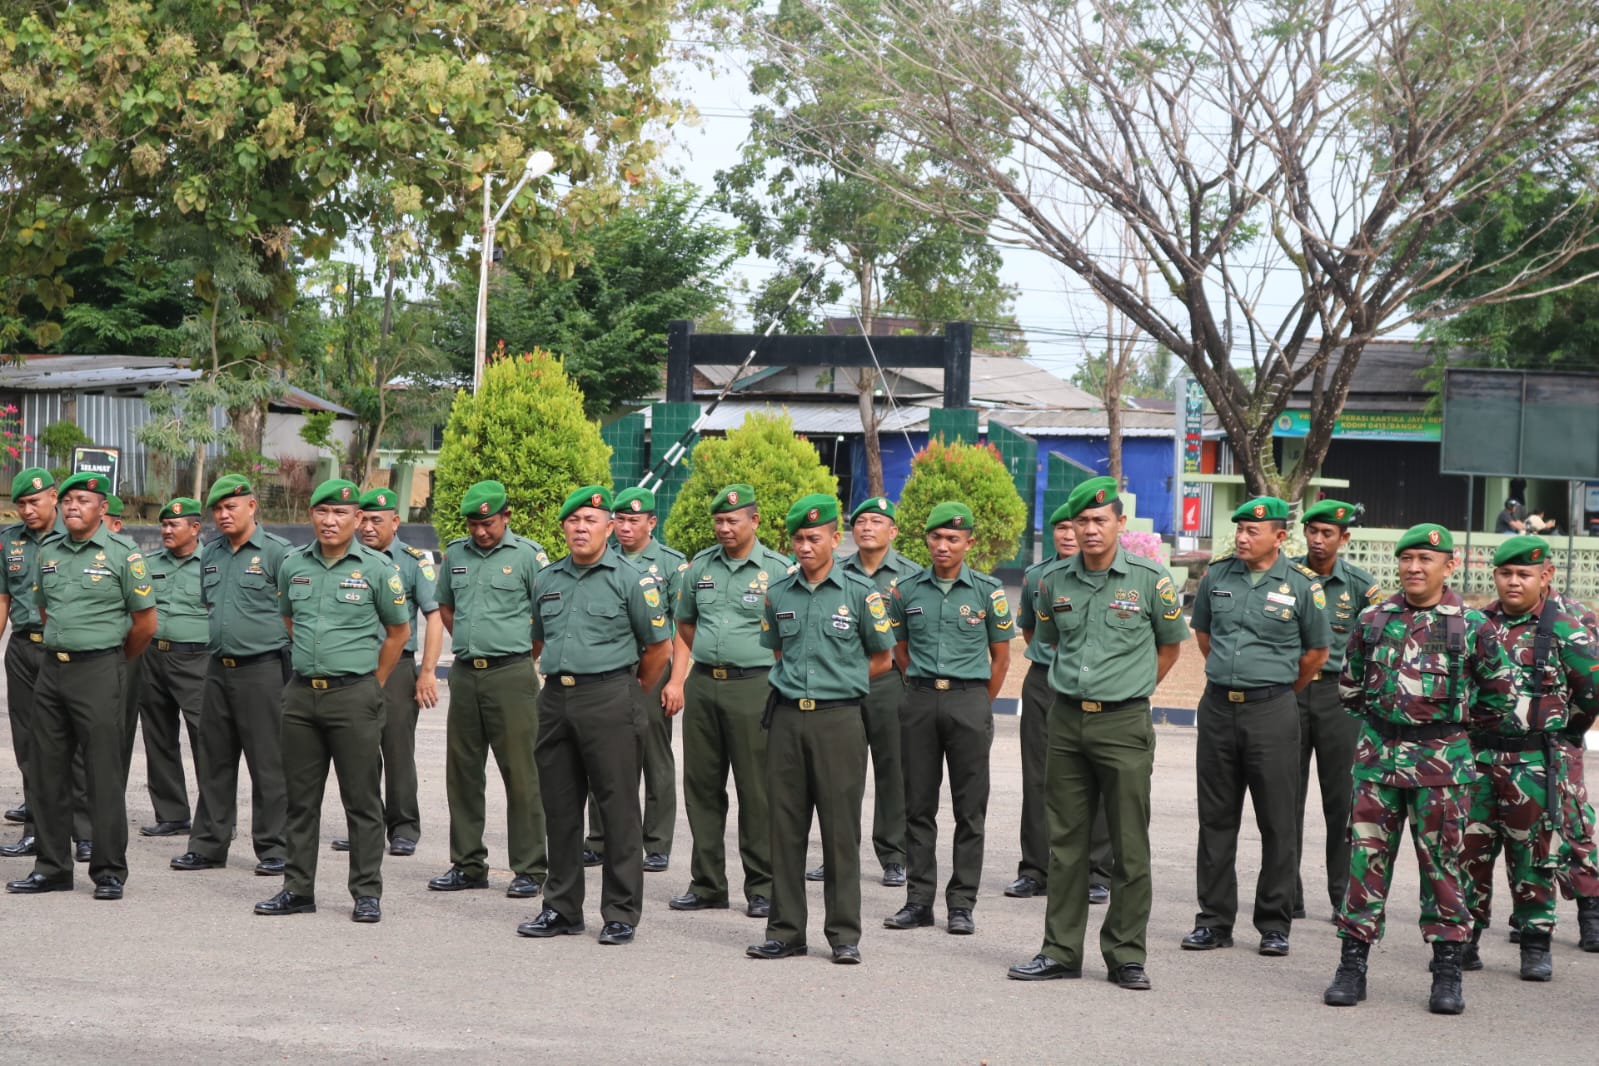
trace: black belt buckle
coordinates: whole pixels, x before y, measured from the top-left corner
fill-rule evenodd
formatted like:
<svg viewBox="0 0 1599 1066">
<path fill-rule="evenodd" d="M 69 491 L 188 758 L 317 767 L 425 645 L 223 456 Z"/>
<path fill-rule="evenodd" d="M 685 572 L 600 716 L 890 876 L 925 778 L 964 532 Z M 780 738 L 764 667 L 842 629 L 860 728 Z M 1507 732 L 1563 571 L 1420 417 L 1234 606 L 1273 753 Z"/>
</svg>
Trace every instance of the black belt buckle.
<svg viewBox="0 0 1599 1066">
<path fill-rule="evenodd" d="M 817 700 L 808 698 L 801 698 L 795 701 L 801 711 L 813 711 L 817 709 Z"/>
</svg>

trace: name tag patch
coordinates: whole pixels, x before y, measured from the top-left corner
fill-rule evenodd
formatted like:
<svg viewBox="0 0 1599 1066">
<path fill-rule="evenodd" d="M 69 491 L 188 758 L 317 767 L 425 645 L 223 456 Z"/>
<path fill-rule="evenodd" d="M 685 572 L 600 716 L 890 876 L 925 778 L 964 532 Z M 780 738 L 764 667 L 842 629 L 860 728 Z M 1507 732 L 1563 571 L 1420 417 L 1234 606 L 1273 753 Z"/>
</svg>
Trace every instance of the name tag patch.
<svg viewBox="0 0 1599 1066">
<path fill-rule="evenodd" d="M 925 610 L 921 607 L 917 606 L 915 607 L 910 607 L 905 610 L 905 614 L 908 616 L 917 615 L 922 615 Z"/>
<path fill-rule="evenodd" d="M 1291 595 L 1287 595 L 1277 592 L 1267 592 L 1267 601 L 1275 604 L 1293 606 L 1296 602 L 1295 598 Z"/>
<path fill-rule="evenodd" d="M 468 568 L 464 566 L 457 567 L 451 567 L 451 574 L 465 574 L 468 572 Z"/>
<path fill-rule="evenodd" d="M 214 565 L 208 565 L 203 567 L 203 573 L 208 574 L 213 574 L 218 573 L 218 567 Z"/>
<path fill-rule="evenodd" d="M 291 584 L 305 584 L 307 585 L 312 583 L 310 578 L 305 576 L 296 576 L 291 578 Z"/>
<path fill-rule="evenodd" d="M 796 618 L 797 616 L 795 611 L 780 611 L 776 613 L 775 617 L 780 620 L 791 620 Z"/>
<path fill-rule="evenodd" d="M 716 587 L 714 580 L 704 580 L 696 582 L 694 587 L 698 590 L 714 590 Z"/>
<path fill-rule="evenodd" d="M 562 592 L 550 592 L 539 597 L 539 602 L 558 601 L 562 599 Z"/>
</svg>

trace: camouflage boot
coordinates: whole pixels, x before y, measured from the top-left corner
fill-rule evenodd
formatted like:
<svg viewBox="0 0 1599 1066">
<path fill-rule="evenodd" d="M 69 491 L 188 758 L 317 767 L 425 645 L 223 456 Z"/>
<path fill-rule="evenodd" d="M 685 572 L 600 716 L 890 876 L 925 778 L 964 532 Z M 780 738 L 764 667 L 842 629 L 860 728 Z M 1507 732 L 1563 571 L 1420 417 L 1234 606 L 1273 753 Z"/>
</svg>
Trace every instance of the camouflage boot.
<svg viewBox="0 0 1599 1066">
<path fill-rule="evenodd" d="M 1599 897 L 1578 897 L 1577 908 L 1580 937 L 1579 946 L 1584 952 L 1599 952 Z"/>
<path fill-rule="evenodd" d="M 1332 983 L 1324 992 L 1324 1004 L 1331 1006 L 1353 1006 L 1366 999 L 1366 978 L 1370 945 L 1366 942 L 1346 937 L 1342 942 L 1340 961 Z"/>
<path fill-rule="evenodd" d="M 1461 962 L 1465 944 L 1458 941 L 1434 941 L 1432 945 L 1434 960 L 1432 966 L 1433 977 L 1428 1009 L 1433 1013 L 1456 1015 L 1463 1013 L 1465 1006 L 1463 992 Z"/>
<path fill-rule="evenodd" d="M 1551 933 L 1524 929 L 1521 934 L 1520 949 L 1521 961 L 1520 974 L 1521 980 L 1546 982 L 1552 980 Z"/>
</svg>

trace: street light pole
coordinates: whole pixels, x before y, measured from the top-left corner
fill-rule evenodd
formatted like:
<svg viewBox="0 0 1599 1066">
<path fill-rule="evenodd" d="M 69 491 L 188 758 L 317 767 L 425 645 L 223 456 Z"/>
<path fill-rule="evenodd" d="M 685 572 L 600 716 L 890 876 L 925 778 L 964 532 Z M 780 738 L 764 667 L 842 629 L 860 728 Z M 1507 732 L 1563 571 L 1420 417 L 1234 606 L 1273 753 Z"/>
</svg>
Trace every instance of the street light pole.
<svg viewBox="0 0 1599 1066">
<path fill-rule="evenodd" d="M 538 150 L 529 156 L 520 179 L 497 211 L 493 211 L 491 198 L 492 174 L 485 173 L 483 183 L 483 215 L 484 221 L 482 233 L 480 275 L 476 320 L 473 390 L 474 394 L 480 389 L 486 356 L 488 284 L 497 224 L 528 182 L 549 172 L 554 166 L 554 158 L 548 151 Z"/>
</svg>

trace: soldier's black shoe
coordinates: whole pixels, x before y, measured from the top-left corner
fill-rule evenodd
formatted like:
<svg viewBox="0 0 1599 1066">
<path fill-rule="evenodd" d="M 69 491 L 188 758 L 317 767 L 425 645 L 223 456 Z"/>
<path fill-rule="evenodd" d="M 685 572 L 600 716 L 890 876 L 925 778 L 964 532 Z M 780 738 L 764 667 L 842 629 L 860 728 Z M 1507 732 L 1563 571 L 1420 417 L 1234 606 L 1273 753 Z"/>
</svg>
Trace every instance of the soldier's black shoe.
<svg viewBox="0 0 1599 1066">
<path fill-rule="evenodd" d="M 583 864 L 585 868 L 590 868 L 602 865 L 604 860 L 603 854 L 591 849 L 584 849 L 582 856 Z"/>
<path fill-rule="evenodd" d="M 485 889 L 489 886 L 487 876 L 471 877 L 466 874 L 463 868 L 458 865 L 453 866 L 443 874 L 430 879 L 427 886 L 432 890 L 441 891 L 454 891 L 470 889 Z"/>
<path fill-rule="evenodd" d="M 1462 970 L 1466 972 L 1475 972 L 1483 969 L 1479 946 L 1482 933 L 1482 928 L 1475 928 L 1462 953 Z"/>
<path fill-rule="evenodd" d="M 1599 952 L 1599 897 L 1578 897 L 1577 907 L 1579 930 L 1579 947 L 1586 952 Z"/>
<path fill-rule="evenodd" d="M 1120 988 L 1132 990 L 1149 990 L 1152 986 L 1143 965 L 1138 963 L 1126 963 L 1114 968 L 1107 973 L 1107 980 L 1118 985 Z"/>
<path fill-rule="evenodd" d="M 642 863 L 644 872 L 665 872 L 669 866 L 669 855 L 664 853 L 648 853 Z"/>
<path fill-rule="evenodd" d="M 75 860 L 79 863 L 87 863 L 91 861 L 93 853 L 93 844 L 91 840 L 82 840 L 77 842 L 75 849 Z"/>
<path fill-rule="evenodd" d="M 1108 904 L 1110 897 L 1110 889 L 1101 882 L 1091 882 L 1088 889 L 1088 900 L 1091 905 L 1103 905 Z"/>
<path fill-rule="evenodd" d="M 863 962 L 858 946 L 850 944 L 844 944 L 832 947 L 832 963 L 837 964 L 854 965 Z"/>
<path fill-rule="evenodd" d="M 1004 895 L 1013 898 L 1031 898 L 1045 894 L 1044 884 L 1029 876 L 1024 875 L 1019 877 L 1007 885 L 1004 890 Z"/>
<path fill-rule="evenodd" d="M 159 820 L 153 825 L 142 826 L 139 831 L 141 836 L 154 837 L 163 837 L 177 835 L 188 832 L 191 828 L 191 820 Z"/>
<path fill-rule="evenodd" d="M 1433 976 L 1428 1011 L 1437 1014 L 1457 1015 L 1463 1013 L 1465 1006 L 1462 981 L 1461 961 L 1464 950 L 1464 941 L 1433 941 Z"/>
<path fill-rule="evenodd" d="M 26 857 L 33 857 L 36 853 L 36 838 L 32 835 L 24 834 L 13 843 L 0 846 L 0 856 L 11 858 Z"/>
<path fill-rule="evenodd" d="M 884 928 L 901 930 L 931 926 L 935 923 L 932 908 L 925 904 L 907 903 L 902 909 L 883 921 Z"/>
<path fill-rule="evenodd" d="M 313 896 L 300 895 L 283 889 L 272 897 L 255 905 L 253 913 L 263 916 L 278 916 L 316 912 L 316 904 Z"/>
<path fill-rule="evenodd" d="M 351 848 L 350 840 L 346 838 L 334 838 L 331 842 L 331 850 L 338 852 L 349 852 Z"/>
<path fill-rule="evenodd" d="M 808 954 L 808 947 L 803 944 L 796 945 L 773 939 L 769 939 L 759 944 L 751 945 L 746 949 L 746 956 L 757 959 L 774 960 L 786 958 L 793 956 L 804 956 Z"/>
<path fill-rule="evenodd" d="M 1014 980 L 1037 981 L 1060 979 L 1079 979 L 1082 975 L 1081 969 L 1074 969 L 1043 954 L 1039 954 L 1027 962 L 1010 966 L 1007 971 L 1007 977 Z"/>
<path fill-rule="evenodd" d="M 633 942 L 635 935 L 635 927 L 630 924 L 618 921 L 607 921 L 598 937 L 598 943 L 602 945 L 625 945 Z"/>
<path fill-rule="evenodd" d="M 24 878 L 6 882 L 6 892 L 18 894 L 35 894 L 59 891 L 73 891 L 73 874 L 69 872 L 51 877 L 34 872 Z"/>
<path fill-rule="evenodd" d="M 881 884 L 888 887 L 902 887 L 906 885 L 907 877 L 904 865 L 899 863 L 889 863 L 884 865 L 881 880 Z"/>
<path fill-rule="evenodd" d="M 545 907 L 538 916 L 529 921 L 519 924 L 516 931 L 519 935 L 536 938 L 548 938 L 560 935 L 573 935 L 582 933 L 586 929 L 582 920 L 571 921 L 552 908 Z"/>
<path fill-rule="evenodd" d="M 388 851 L 391 856 L 407 857 L 415 854 L 417 844 L 414 839 L 403 837 L 394 837 L 390 842 Z"/>
<path fill-rule="evenodd" d="M 728 909 L 730 905 L 727 900 L 714 900 L 699 896 L 691 891 L 670 899 L 668 905 L 670 909 L 681 911 L 696 911 L 705 910 Z"/>
<path fill-rule="evenodd" d="M 1262 935 L 1257 953 L 1263 956 L 1276 957 L 1288 956 L 1290 948 L 1288 937 L 1283 932 L 1269 931 Z"/>
<path fill-rule="evenodd" d="M 770 914 L 770 902 L 768 898 L 756 893 L 749 898 L 746 908 L 746 916 L 754 918 L 768 918 Z"/>
<path fill-rule="evenodd" d="M 1197 927 L 1183 938 L 1180 946 L 1186 950 L 1211 950 L 1219 948 L 1229 948 L 1233 946 L 1233 938 L 1230 932 L 1217 929 L 1213 927 Z"/>
<path fill-rule="evenodd" d="M 169 864 L 172 869 L 182 871 L 194 871 L 220 868 L 226 865 L 224 861 L 212 859 L 193 851 L 188 851 L 172 859 Z"/>
<path fill-rule="evenodd" d="M 816 867 L 806 872 L 805 876 L 805 880 L 811 882 L 821 882 L 825 880 L 825 864 Z"/>
<path fill-rule="evenodd" d="M 1340 961 L 1332 983 L 1324 993 L 1324 1004 L 1331 1006 L 1354 1006 L 1366 999 L 1366 979 L 1370 945 L 1366 942 L 1346 937 L 1342 942 Z"/>
<path fill-rule="evenodd" d="M 515 876 L 508 887 L 506 894 L 509 898 L 533 898 L 538 896 L 542 887 L 539 881 L 530 874 L 523 873 Z"/>
<path fill-rule="evenodd" d="M 351 916 L 352 922 L 363 924 L 374 924 L 380 922 L 382 916 L 379 898 L 367 896 L 355 898 Z"/>
<path fill-rule="evenodd" d="M 1546 982 L 1552 980 L 1551 933 L 1523 929 L 1520 945 L 1520 978 L 1525 981 Z"/>
<path fill-rule="evenodd" d="M 28 819 L 28 809 L 26 804 L 22 804 L 17 807 L 5 810 L 3 817 L 6 821 L 19 824 L 24 824 Z"/>
<path fill-rule="evenodd" d="M 96 886 L 92 895 L 95 900 L 115 901 L 123 899 L 124 889 L 122 880 L 114 875 L 103 875 L 95 880 Z"/>
<path fill-rule="evenodd" d="M 270 857 L 259 860 L 254 868 L 254 873 L 258 876 L 281 876 L 285 874 L 286 868 L 286 860 L 281 857 Z"/>
<path fill-rule="evenodd" d="M 954 908 L 949 910 L 947 921 L 947 930 L 949 934 L 958 935 L 972 935 L 975 931 L 975 926 L 971 910 L 966 908 Z"/>
<path fill-rule="evenodd" d="M 1521 931 L 1520 920 L 1513 916 L 1508 921 L 1508 942 L 1515 944 L 1520 944 Z"/>
</svg>

